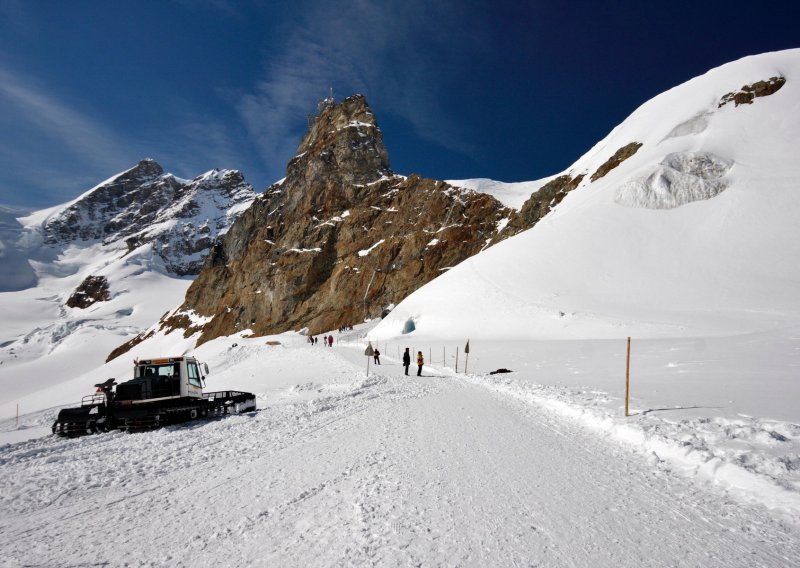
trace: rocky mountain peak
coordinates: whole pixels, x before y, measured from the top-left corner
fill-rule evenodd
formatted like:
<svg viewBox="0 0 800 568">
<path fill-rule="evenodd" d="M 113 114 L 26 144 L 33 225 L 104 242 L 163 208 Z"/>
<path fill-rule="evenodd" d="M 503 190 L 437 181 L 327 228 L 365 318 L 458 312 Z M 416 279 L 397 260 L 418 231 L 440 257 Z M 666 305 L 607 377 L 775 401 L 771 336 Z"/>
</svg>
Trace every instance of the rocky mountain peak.
<svg viewBox="0 0 800 568">
<path fill-rule="evenodd" d="M 280 190 L 295 196 L 294 202 L 300 199 L 304 189 L 313 186 L 316 198 L 307 204 L 310 208 L 328 207 L 335 202 L 340 205 L 357 199 L 356 188 L 392 175 L 389 164 L 388 153 L 383 142 L 381 131 L 365 98 L 361 95 L 355 95 L 337 103 L 327 98 L 320 106 L 320 110 L 300 144 L 296 155 L 288 164 L 286 177 Z"/>
<path fill-rule="evenodd" d="M 319 113 L 313 120 L 308 131 L 302 140 L 298 149 L 298 154 L 309 152 L 320 152 L 335 145 L 343 129 L 352 128 L 358 132 L 358 136 L 371 137 L 370 129 L 378 129 L 378 134 L 380 134 L 374 115 L 363 95 L 354 95 L 336 104 L 332 99 L 327 99 L 320 105 Z M 388 168 L 388 159 L 386 164 Z"/>
<path fill-rule="evenodd" d="M 255 198 L 255 193 L 239 171 L 213 170 L 190 181 L 183 180 L 165 172 L 159 164 L 151 159 L 144 159 L 132 168 L 115 176 L 93 188 L 72 203 L 53 213 L 45 220 L 40 228 L 45 244 L 56 246 L 76 242 L 99 242 L 104 246 L 129 252 L 143 245 L 152 243 L 156 254 L 163 260 L 167 271 L 179 275 L 197 274 L 207 253 L 219 234 L 224 233 L 238 216 Z"/>
<path fill-rule="evenodd" d="M 151 158 L 146 158 L 139 161 L 136 166 L 125 172 L 118 177 L 126 176 L 129 178 L 143 179 L 148 178 L 153 178 L 162 175 L 164 171 L 161 165 Z"/>
<path fill-rule="evenodd" d="M 267 189 L 212 248 L 199 275 L 189 289 L 184 304 L 161 322 L 166 329 L 182 329 L 190 335 L 199 316 L 205 322 L 200 342 L 246 329 L 262 334 L 306 327 L 314 333 L 377 316 L 435 277 L 488 245 L 512 212 L 490 196 L 414 175 L 406 177 L 393 174 L 377 121 L 363 95 L 355 95 L 337 103 L 328 98 L 321 104 L 287 169 L 286 178 Z M 112 357 L 124 352 L 141 337 L 113 352 Z"/>
</svg>

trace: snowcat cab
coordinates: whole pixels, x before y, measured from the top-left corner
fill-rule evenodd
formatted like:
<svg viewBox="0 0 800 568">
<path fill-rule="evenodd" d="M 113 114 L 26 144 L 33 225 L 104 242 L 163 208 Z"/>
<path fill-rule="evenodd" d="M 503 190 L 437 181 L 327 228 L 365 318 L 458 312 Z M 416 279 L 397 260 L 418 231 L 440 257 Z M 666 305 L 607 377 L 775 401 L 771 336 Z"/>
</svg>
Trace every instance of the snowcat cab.
<svg viewBox="0 0 800 568">
<path fill-rule="evenodd" d="M 134 379 L 125 382 L 117 386 L 116 397 L 117 401 L 130 401 L 134 403 L 147 400 L 164 400 L 174 398 L 202 398 L 205 374 L 209 374 L 207 365 L 201 365 L 192 357 L 173 357 L 158 359 L 135 360 Z"/>
<path fill-rule="evenodd" d="M 54 434 L 71 437 L 113 429 L 140 431 L 210 416 L 245 412 L 257 409 L 255 394 L 237 391 L 223 391 L 204 393 L 205 377 L 209 374 L 208 365 L 199 363 L 194 357 L 181 357 L 134 360 L 134 378 L 118 385 L 114 378 L 96 385 L 97 393 L 83 397 L 80 407 L 62 409 L 52 427 Z"/>
</svg>

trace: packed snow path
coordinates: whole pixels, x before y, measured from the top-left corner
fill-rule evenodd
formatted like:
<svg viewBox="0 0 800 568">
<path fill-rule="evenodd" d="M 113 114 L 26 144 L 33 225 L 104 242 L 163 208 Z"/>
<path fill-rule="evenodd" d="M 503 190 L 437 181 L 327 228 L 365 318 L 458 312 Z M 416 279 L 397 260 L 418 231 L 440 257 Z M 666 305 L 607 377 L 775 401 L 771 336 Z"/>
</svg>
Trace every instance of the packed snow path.
<svg viewBox="0 0 800 568">
<path fill-rule="evenodd" d="M 525 403 L 458 377 L 439 376 L 427 366 L 423 377 L 405 377 L 396 361 L 386 358 L 365 380 L 361 349 L 312 347 L 281 350 L 285 367 L 327 368 L 335 380 L 329 384 L 300 383 L 280 395 L 267 394 L 258 413 L 133 435 L 118 433 L 68 440 L 50 437 L 0 448 L 0 554 L 4 565 L 337 566 L 676 566 L 793 566 L 800 557 L 800 530 L 764 509 L 729 500 L 722 493 L 680 476 L 541 407 Z"/>
</svg>

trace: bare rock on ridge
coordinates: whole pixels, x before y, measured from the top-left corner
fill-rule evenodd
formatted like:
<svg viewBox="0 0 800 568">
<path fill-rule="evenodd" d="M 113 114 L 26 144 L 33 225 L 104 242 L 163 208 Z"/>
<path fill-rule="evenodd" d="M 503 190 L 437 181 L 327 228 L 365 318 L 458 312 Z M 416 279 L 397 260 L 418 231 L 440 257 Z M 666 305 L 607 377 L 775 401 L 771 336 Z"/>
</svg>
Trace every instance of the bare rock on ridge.
<svg viewBox="0 0 800 568">
<path fill-rule="evenodd" d="M 760 81 L 744 86 L 738 91 L 725 94 L 719 101 L 718 109 L 730 102 L 733 102 L 737 108 L 740 104 L 752 104 L 755 98 L 767 96 L 771 95 L 781 89 L 786 82 L 785 78 L 781 76 L 776 76 L 764 81 Z"/>
<path fill-rule="evenodd" d="M 189 289 L 183 306 L 161 322 L 166 329 L 183 329 L 188 334 L 202 329 L 200 342 L 248 329 L 259 335 L 307 327 L 312 334 L 375 317 L 441 273 L 484 248 L 496 235 L 499 223 L 512 212 L 490 196 L 414 175 L 404 177 L 392 173 L 379 126 L 364 97 L 357 94 L 337 104 L 324 104 L 287 167 L 287 178 L 267 189 L 213 247 L 198 277 Z"/>
<path fill-rule="evenodd" d="M 593 182 L 603 177 L 612 170 L 619 166 L 624 161 L 634 155 L 643 144 L 639 142 L 632 142 L 622 147 L 593 173 L 590 179 Z"/>
</svg>

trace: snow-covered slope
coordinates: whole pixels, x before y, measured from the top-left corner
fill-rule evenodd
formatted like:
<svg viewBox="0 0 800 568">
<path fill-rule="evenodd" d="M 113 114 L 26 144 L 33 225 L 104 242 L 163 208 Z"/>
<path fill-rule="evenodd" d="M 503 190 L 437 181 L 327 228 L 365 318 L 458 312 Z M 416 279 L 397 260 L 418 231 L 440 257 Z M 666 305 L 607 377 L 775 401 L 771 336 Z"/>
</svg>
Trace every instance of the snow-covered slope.
<svg viewBox="0 0 800 568">
<path fill-rule="evenodd" d="M 418 334 L 433 336 L 535 338 L 718 335 L 796 326 L 800 320 L 800 223 L 800 162 L 796 159 L 800 141 L 800 49 L 749 57 L 713 70 L 645 103 L 570 168 L 569 175 L 585 175 L 580 185 L 538 226 L 471 258 L 404 300 L 374 333 L 385 338 L 400 333 L 408 318 L 413 318 Z M 785 78 L 784 86 L 768 96 L 755 98 L 751 104 L 720 104 L 726 95 L 769 78 Z M 633 142 L 642 143 L 640 150 L 606 175 L 592 181 L 593 175 L 617 150 Z"/>
<path fill-rule="evenodd" d="M 18 272 L 8 284 L 12 291 L 0 292 L 0 310 L 3 314 L 3 325 L 0 331 L 0 386 L 4 393 L 0 416 L 12 415 L 18 402 L 24 411 L 64 401 L 57 395 L 64 381 L 102 365 L 109 352 L 158 320 L 165 312 L 179 305 L 191 280 L 216 237 L 224 232 L 256 196 L 238 172 L 213 170 L 192 180 L 182 180 L 166 173 L 153 160 L 144 160 L 133 168 L 110 178 L 67 204 L 34 213 L 20 219 L 20 224 L 5 223 L 3 238 L 14 246 L 5 248 L 15 256 L 3 259 L 3 269 L 13 259 L 15 267 L 29 266 L 29 273 Z M 103 277 L 108 285 L 109 298 L 84 308 L 68 306 L 68 301 L 87 276 Z"/>
<path fill-rule="evenodd" d="M 491 195 L 504 205 L 518 210 L 529 197 L 555 176 L 552 176 L 541 180 L 522 182 L 503 182 L 484 178 L 480 178 L 460 180 L 447 180 L 448 183 L 456 187 L 460 187 Z"/>
<path fill-rule="evenodd" d="M 567 171 L 584 179 L 543 221 L 450 270 L 399 305 L 383 322 L 335 335 L 335 347 L 310 346 L 302 333 L 253 338 L 249 331 L 203 343 L 194 354 L 211 364 L 210 389 L 245 389 L 257 393 L 259 412 L 134 435 L 115 433 L 70 440 L 42 436 L 55 415 L 54 405 L 72 402 L 106 377 L 128 378 L 131 358 L 181 353 L 194 349 L 196 338 L 160 331 L 105 366 L 81 360 L 117 329 L 73 331 L 42 367 L 29 359 L 0 377 L 9 396 L 0 417 L 12 415 L 15 401 L 22 401 L 21 426 L 0 419 L 0 553 L 12 563 L 168 564 L 177 566 L 294 565 L 794 566 L 800 553 L 800 391 L 798 226 L 800 169 L 795 156 L 800 140 L 800 49 L 748 58 L 709 72 L 646 103 Z M 111 281 L 112 300 L 91 306 L 108 326 L 122 309 L 136 316 L 175 293 L 157 269 L 158 256 L 100 257 L 101 248 L 67 248 L 54 264 L 39 264 L 40 290 L 0 304 L 12 323 L 34 314 L 45 322 L 66 293 L 62 281 L 77 285 L 92 254 L 114 274 L 127 274 L 125 288 Z M 775 76 L 786 79 L 781 89 L 745 105 L 726 95 Z M 633 335 L 630 417 L 623 417 L 626 335 Z M 404 376 L 399 357 L 405 347 L 426 358 L 420 376 Z M 473 180 L 462 185 L 505 195 L 520 207 L 515 187 Z M 635 141 L 643 146 L 615 168 L 597 175 L 617 152 Z M 382 365 L 365 374 L 367 338 L 383 352 Z M 55 387 L 44 384 L 62 369 L 72 379 Z M 466 338 L 472 338 L 469 359 L 463 358 Z M 400 333 L 411 318 L 417 330 Z"/>
<path fill-rule="evenodd" d="M 583 176 L 581 183 L 537 225 L 467 260 L 405 299 L 369 334 L 372 341 L 400 341 L 437 358 L 444 342 L 451 357 L 471 339 L 470 371 L 480 375 L 501 367 L 516 371 L 503 379 L 483 377 L 500 391 L 548 405 L 608 435 L 631 441 L 692 471 L 736 479 L 762 495 L 779 486 L 798 494 L 798 462 L 800 337 L 800 167 L 800 49 L 745 58 L 706 73 L 647 102 L 564 173 L 570 177 Z M 635 419 L 620 419 L 625 383 L 626 336 L 633 337 L 631 389 Z M 634 142 L 642 147 L 601 176 L 611 157 Z M 763 93 L 747 104 L 748 93 Z"/>
<path fill-rule="evenodd" d="M 404 376 L 394 345 L 381 344 L 382 362 L 367 378 L 359 327 L 351 334 L 336 334 L 335 347 L 310 346 L 303 335 L 290 333 L 268 338 L 223 337 L 203 344 L 194 354 L 211 365 L 210 389 L 242 388 L 258 394 L 259 411 L 137 434 L 111 433 L 68 440 L 52 436 L 0 446 L 0 553 L 8 565 L 58 565 L 281 566 L 439 566 L 708 567 L 794 566 L 800 551 L 800 495 L 776 484 L 757 494 L 747 490 L 770 484 L 733 467 L 718 457 L 703 462 L 697 456 L 717 449 L 701 446 L 716 424 L 709 423 L 671 450 L 663 435 L 669 419 L 659 420 L 655 412 L 624 424 L 620 417 L 599 433 L 582 420 L 566 419 L 555 405 L 581 391 L 519 385 L 513 380 L 458 373 L 437 363 L 425 366 L 422 377 Z M 617 427 L 636 441 L 637 423 L 652 429 L 648 443 L 630 445 L 605 434 Z M 777 425 L 760 431 L 762 449 L 782 436 L 800 436 Z M 22 417 L 29 431 L 51 418 L 47 413 Z M 150 346 L 154 353 L 177 346 L 161 337 Z M 727 429 L 744 437 L 749 427 L 729 422 Z M 108 366 L 130 373 L 130 358 Z M 779 480 L 790 483 L 798 478 L 796 470 Z M 744 453 L 745 464 L 758 463 Z"/>
</svg>

